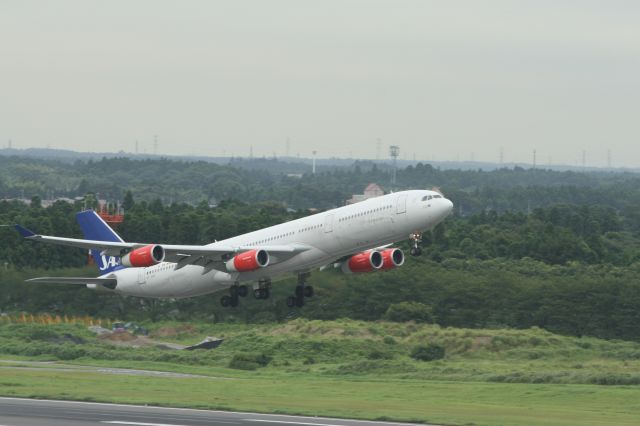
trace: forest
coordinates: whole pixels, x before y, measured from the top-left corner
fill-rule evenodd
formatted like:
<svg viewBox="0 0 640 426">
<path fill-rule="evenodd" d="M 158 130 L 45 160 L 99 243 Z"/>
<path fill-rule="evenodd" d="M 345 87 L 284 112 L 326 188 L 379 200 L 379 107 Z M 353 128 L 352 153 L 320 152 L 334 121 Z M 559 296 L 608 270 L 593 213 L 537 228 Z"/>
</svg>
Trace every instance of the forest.
<svg viewBox="0 0 640 426">
<path fill-rule="evenodd" d="M 55 286 L 36 287 L 22 283 L 25 278 L 46 274 L 77 275 L 95 274 L 83 251 L 24 242 L 11 227 L 0 227 L 0 312 L 28 312 L 102 316 L 112 318 L 143 320 L 165 319 L 258 322 L 281 321 L 298 316 L 314 319 L 346 318 L 437 323 L 442 326 L 528 328 L 534 326 L 569 335 L 640 340 L 640 185 L 640 175 L 621 172 L 566 172 L 516 168 L 487 171 L 440 170 L 424 163 L 399 170 L 396 188 L 391 188 L 388 167 L 365 162 L 312 174 L 289 176 L 276 160 L 257 160 L 253 170 L 248 159 L 241 167 L 194 161 L 111 159 L 65 162 L 0 156 L 0 192 L 7 198 L 30 196 L 31 204 L 15 201 L 0 201 L 0 225 L 20 223 L 40 233 L 81 237 L 73 215 L 87 204 L 83 199 L 71 204 L 60 201 L 45 209 L 40 202 L 50 191 L 69 197 L 85 196 L 121 200 L 126 220 L 117 230 L 126 240 L 165 243 L 204 244 L 344 204 L 344 200 L 374 181 L 389 190 L 438 187 L 456 204 L 455 214 L 425 236 L 423 256 L 409 259 L 402 268 L 388 272 L 345 276 L 336 271 L 315 272 L 311 279 L 317 294 L 301 311 L 289 310 L 281 299 L 291 291 L 292 279 L 275 284 L 274 297 L 269 301 L 243 299 L 238 310 L 222 309 L 216 295 L 184 300 L 152 301 Z M 273 168 L 262 167 L 272 161 Z"/>
</svg>

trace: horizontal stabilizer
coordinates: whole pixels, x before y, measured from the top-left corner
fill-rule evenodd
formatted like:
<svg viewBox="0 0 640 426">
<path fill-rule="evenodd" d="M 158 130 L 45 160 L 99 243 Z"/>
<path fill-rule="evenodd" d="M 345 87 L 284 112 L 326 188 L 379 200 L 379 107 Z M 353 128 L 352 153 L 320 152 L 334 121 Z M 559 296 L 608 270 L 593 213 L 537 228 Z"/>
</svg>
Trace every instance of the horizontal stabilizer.
<svg viewBox="0 0 640 426">
<path fill-rule="evenodd" d="M 35 236 L 36 234 L 28 229 L 18 224 L 15 224 L 14 226 L 17 231 L 24 237 L 27 238 Z"/>
<path fill-rule="evenodd" d="M 73 284 L 77 285 L 96 284 L 102 285 L 108 288 L 114 288 L 117 283 L 117 278 L 102 278 L 80 277 L 39 277 L 26 280 L 26 282 L 34 283 L 57 284 Z"/>
</svg>

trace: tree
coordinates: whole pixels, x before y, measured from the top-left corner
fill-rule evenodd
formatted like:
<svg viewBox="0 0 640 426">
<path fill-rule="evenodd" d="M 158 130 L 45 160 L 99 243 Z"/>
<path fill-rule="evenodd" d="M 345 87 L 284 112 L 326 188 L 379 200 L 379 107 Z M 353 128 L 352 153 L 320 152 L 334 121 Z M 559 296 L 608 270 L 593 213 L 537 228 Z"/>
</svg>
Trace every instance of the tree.
<svg viewBox="0 0 640 426">
<path fill-rule="evenodd" d="M 36 209 L 42 208 L 41 199 L 39 196 L 35 196 L 31 198 L 31 200 L 30 207 Z"/>
<path fill-rule="evenodd" d="M 125 212 L 129 211 L 135 204 L 131 190 L 127 190 L 122 205 L 123 209 L 124 207 Z"/>
</svg>

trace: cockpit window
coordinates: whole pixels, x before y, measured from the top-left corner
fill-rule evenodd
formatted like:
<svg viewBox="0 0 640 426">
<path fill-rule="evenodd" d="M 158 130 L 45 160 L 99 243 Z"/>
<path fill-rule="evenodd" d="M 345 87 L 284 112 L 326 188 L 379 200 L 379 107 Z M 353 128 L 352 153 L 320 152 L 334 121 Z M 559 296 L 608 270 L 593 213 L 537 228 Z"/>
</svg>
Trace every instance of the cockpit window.
<svg viewBox="0 0 640 426">
<path fill-rule="evenodd" d="M 440 195 L 434 195 L 433 198 L 442 198 L 442 196 Z"/>
<path fill-rule="evenodd" d="M 432 196 L 428 195 L 430 196 L 424 196 L 422 199 L 422 201 L 426 201 L 432 199 Z"/>
</svg>

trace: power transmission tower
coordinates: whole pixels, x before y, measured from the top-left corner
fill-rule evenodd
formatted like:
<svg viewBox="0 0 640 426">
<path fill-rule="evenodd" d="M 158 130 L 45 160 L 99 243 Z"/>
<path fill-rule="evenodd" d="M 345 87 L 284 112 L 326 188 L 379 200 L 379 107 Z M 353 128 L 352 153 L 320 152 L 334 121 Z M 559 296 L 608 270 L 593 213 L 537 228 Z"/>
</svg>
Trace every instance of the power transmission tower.
<svg viewBox="0 0 640 426">
<path fill-rule="evenodd" d="M 312 174 L 316 175 L 316 156 L 317 152 L 318 151 L 314 150 L 312 152 L 313 155 L 312 160 Z"/>
<path fill-rule="evenodd" d="M 395 145 L 393 145 L 389 147 L 389 153 L 392 158 L 393 163 L 392 178 L 392 186 L 396 187 L 395 186 L 396 184 L 397 172 L 397 159 L 399 155 L 400 151 L 400 150 L 399 146 Z"/>
</svg>

